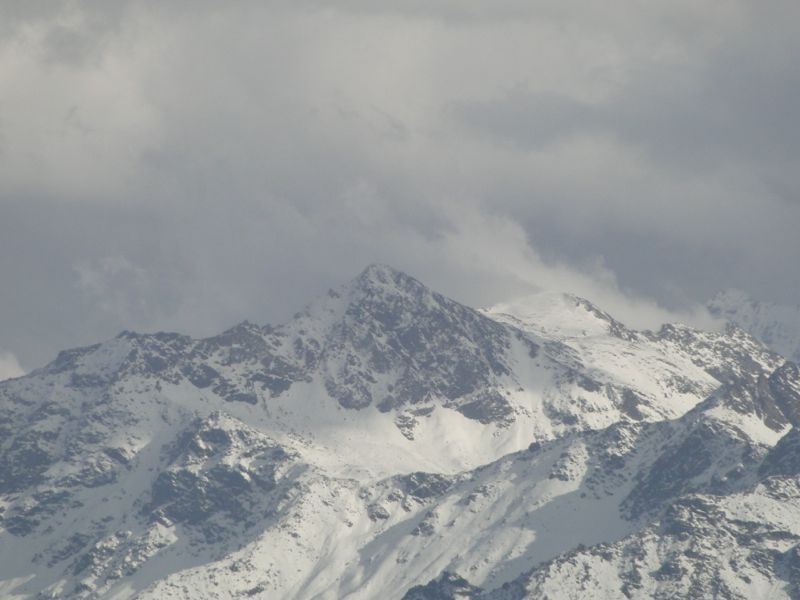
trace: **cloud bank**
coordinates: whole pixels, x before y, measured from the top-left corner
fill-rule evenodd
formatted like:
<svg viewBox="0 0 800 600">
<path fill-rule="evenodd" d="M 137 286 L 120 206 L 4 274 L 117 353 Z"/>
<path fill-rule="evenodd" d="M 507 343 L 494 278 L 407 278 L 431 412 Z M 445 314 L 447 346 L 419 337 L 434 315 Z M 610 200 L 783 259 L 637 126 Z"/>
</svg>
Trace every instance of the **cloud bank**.
<svg viewBox="0 0 800 600">
<path fill-rule="evenodd" d="M 587 297 L 633 326 L 654 326 L 665 320 L 704 321 L 696 306 L 721 288 L 735 287 L 778 302 L 797 303 L 800 285 L 792 267 L 800 258 L 800 134 L 795 105 L 800 89 L 797 3 L 780 1 L 587 3 L 449 0 L 386 2 L 304 0 L 236 3 L 127 1 L 42 2 L 6 1 L 0 20 L 0 211 L 0 295 L 3 342 L 26 364 L 39 365 L 61 348 L 96 341 L 124 329 L 169 329 L 207 335 L 243 319 L 278 322 L 328 287 L 350 278 L 369 262 L 387 262 L 468 304 L 486 305 L 537 289 L 561 289 Z"/>
</svg>

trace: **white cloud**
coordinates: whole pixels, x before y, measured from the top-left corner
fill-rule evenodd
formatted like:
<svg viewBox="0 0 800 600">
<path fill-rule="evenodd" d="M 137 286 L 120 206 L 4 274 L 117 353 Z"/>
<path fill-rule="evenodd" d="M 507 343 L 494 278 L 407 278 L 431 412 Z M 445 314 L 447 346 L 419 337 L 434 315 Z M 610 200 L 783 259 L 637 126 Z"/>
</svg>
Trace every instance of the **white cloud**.
<svg viewBox="0 0 800 600">
<path fill-rule="evenodd" d="M 25 370 L 20 365 L 15 355 L 7 351 L 0 350 L 0 381 L 21 376 L 25 374 Z"/>
<path fill-rule="evenodd" d="M 613 272 L 599 260 L 587 263 L 580 268 L 573 265 L 543 259 L 528 238 L 525 230 L 511 218 L 491 214 L 477 206 L 467 207 L 462 203 L 448 207 L 450 227 L 439 236 L 428 241 L 418 240 L 422 247 L 427 246 L 415 270 L 430 270 L 432 280 L 435 272 L 449 273 L 457 283 L 452 284 L 451 290 L 456 297 L 467 297 L 475 304 L 488 305 L 533 292 L 546 290 L 572 293 L 592 301 L 630 327 L 656 329 L 666 322 L 681 322 L 700 327 L 713 328 L 719 326 L 702 305 L 690 305 L 678 310 L 668 310 L 651 298 L 621 289 Z M 440 264 L 426 266 L 422 261 L 438 255 Z M 478 293 L 474 285 L 466 284 L 471 278 L 482 283 L 483 289 Z"/>
</svg>

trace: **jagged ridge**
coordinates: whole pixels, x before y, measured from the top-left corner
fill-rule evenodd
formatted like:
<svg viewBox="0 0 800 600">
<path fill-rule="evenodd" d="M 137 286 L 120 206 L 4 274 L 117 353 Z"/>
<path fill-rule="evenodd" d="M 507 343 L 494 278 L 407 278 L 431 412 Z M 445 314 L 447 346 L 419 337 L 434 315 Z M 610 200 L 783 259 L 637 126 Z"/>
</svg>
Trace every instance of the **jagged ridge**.
<svg viewBox="0 0 800 600">
<path fill-rule="evenodd" d="M 135 588 L 139 598 L 237 596 L 275 598 L 400 597 L 411 587 L 436 578 L 438 593 L 471 593 L 522 584 L 521 574 L 582 544 L 615 543 L 659 523 L 673 504 L 693 494 L 743 495 L 775 465 L 763 458 L 797 419 L 798 370 L 735 326 L 714 334 L 672 324 L 656 332 L 634 332 L 585 300 L 571 296 L 527 299 L 528 310 L 476 311 L 432 291 L 413 278 L 385 266 L 372 265 L 348 285 L 332 291 L 280 327 L 245 322 L 215 337 L 199 340 L 173 333 L 141 334 L 126 331 L 108 342 L 61 353 L 54 362 L 24 378 L 0 383 L 0 593 L 35 597 L 123 597 Z"/>
</svg>

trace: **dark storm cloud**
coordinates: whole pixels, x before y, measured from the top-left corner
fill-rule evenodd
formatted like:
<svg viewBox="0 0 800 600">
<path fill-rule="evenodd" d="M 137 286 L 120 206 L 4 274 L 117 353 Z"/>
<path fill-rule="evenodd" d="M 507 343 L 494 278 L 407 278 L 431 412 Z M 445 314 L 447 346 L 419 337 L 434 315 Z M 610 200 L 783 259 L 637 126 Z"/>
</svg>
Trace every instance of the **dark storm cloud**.
<svg viewBox="0 0 800 600">
<path fill-rule="evenodd" d="M 642 70 L 612 95 L 599 101 L 578 101 L 567 95 L 545 92 L 531 93 L 518 89 L 506 93 L 499 99 L 454 105 L 453 111 L 465 125 L 523 146 L 539 148 L 560 139 L 584 134 L 609 135 L 646 150 L 659 164 L 689 169 L 708 169 L 733 161 L 750 161 L 758 168 L 781 164 L 795 164 L 800 156 L 800 121 L 796 117 L 796 98 L 800 97 L 800 74 L 791 62 L 780 62 L 774 57 L 760 55 L 754 59 L 758 49 L 747 43 L 740 47 L 720 49 L 718 56 L 705 57 L 705 63 Z M 787 56 L 800 56 L 800 41 L 787 36 L 787 45 L 781 49 Z"/>
<path fill-rule="evenodd" d="M 466 127 L 496 143 L 507 143 L 529 152 L 545 152 L 551 146 L 585 138 L 614 139 L 616 145 L 629 149 L 648 166 L 651 176 L 625 174 L 583 195 L 564 193 L 564 188 L 550 190 L 568 212 L 557 209 L 532 215 L 526 206 L 530 199 L 519 201 L 516 212 L 544 253 L 579 258 L 587 247 L 595 248 L 612 265 L 622 283 L 666 300 L 711 294 L 716 288 L 734 285 L 787 302 L 796 302 L 800 291 L 786 255 L 796 256 L 800 248 L 794 233 L 800 221 L 796 208 L 800 198 L 797 169 L 800 164 L 800 126 L 795 99 L 800 97 L 800 75 L 789 57 L 800 57 L 800 44 L 790 30 L 800 12 L 793 6 L 772 14 L 753 16 L 753 29 L 743 31 L 711 50 L 677 66 L 643 62 L 619 89 L 598 100 L 576 100 L 569 95 L 513 89 L 493 99 L 453 104 L 450 114 Z M 575 228 L 574 206 L 582 206 L 595 228 Z M 582 165 L 574 165 L 577 178 L 582 176 Z"/>
<path fill-rule="evenodd" d="M 8 373 L 14 370 L 12 351 L 28 369 L 50 359 L 58 349 L 108 337 L 123 329 L 172 329 L 207 335 L 243 319 L 278 322 L 329 286 L 345 281 L 370 261 L 388 262 L 471 304 L 483 304 L 537 288 L 565 289 L 587 296 L 636 325 L 696 316 L 694 305 L 721 287 L 736 286 L 783 302 L 799 296 L 800 284 L 789 270 L 798 260 L 798 124 L 793 106 L 798 90 L 795 4 L 776 2 L 591 3 L 434 1 L 142 2 L 5 2 L 0 9 L 0 276 L 0 355 Z"/>
</svg>

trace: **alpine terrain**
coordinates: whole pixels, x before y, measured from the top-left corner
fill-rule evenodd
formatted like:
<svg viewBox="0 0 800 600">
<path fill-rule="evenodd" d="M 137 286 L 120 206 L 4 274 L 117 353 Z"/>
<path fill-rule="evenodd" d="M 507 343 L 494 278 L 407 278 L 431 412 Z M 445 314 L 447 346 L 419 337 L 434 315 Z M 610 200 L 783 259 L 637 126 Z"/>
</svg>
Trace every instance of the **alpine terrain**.
<svg viewBox="0 0 800 600">
<path fill-rule="evenodd" d="M 744 329 L 787 358 L 796 362 L 800 361 L 800 306 L 786 306 L 773 303 L 754 300 L 742 291 L 729 290 L 716 295 L 706 306 L 713 315 L 733 323 Z"/>
<path fill-rule="evenodd" d="M 210 598 L 448 600 L 469 598 L 487 600 L 618 598 L 800 598 L 800 377 L 798 367 L 733 323 L 716 333 L 668 323 L 656 331 L 634 331 L 585 299 L 548 292 L 479 311 L 437 294 L 412 277 L 375 264 L 278 327 L 243 323 L 207 340 L 171 333 L 140 334 L 127 331 L 96 345 L 61 352 L 53 362 L 25 376 L 0 383 L 0 598 L 168 599 Z M 739 325 L 752 330 L 765 312 L 756 311 Z"/>
</svg>

